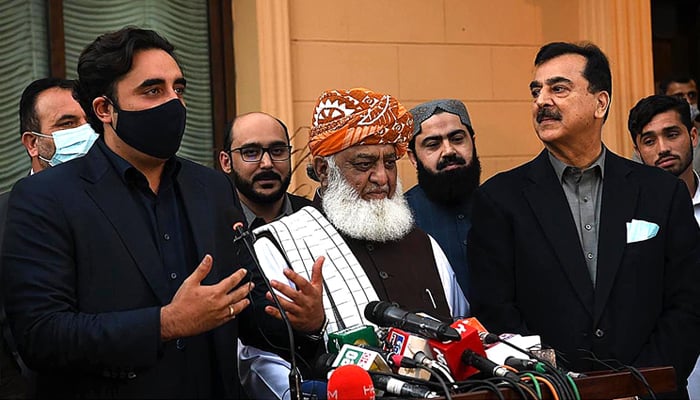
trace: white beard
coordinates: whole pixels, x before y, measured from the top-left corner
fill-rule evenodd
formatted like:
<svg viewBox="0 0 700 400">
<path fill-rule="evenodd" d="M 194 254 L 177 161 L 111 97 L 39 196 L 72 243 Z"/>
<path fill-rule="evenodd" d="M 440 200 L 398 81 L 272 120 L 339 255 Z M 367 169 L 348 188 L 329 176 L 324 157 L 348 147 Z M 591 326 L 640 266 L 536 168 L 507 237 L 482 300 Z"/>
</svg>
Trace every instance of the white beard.
<svg viewBox="0 0 700 400">
<path fill-rule="evenodd" d="M 394 241 L 404 237 L 412 230 L 414 223 L 412 213 L 403 194 L 401 182 L 397 177 L 396 189 L 392 198 L 369 200 L 362 199 L 355 189 L 346 181 L 332 157 L 327 158 L 329 171 L 328 186 L 323 194 L 323 209 L 328 219 L 339 232 L 356 239 L 380 242 Z"/>
</svg>

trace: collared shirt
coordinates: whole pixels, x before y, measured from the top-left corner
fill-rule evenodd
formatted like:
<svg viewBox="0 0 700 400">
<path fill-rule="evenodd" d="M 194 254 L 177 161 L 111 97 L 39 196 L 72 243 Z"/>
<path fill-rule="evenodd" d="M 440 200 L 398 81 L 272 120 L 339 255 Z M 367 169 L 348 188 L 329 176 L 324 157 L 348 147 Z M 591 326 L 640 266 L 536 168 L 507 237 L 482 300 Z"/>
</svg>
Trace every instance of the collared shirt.
<svg viewBox="0 0 700 400">
<path fill-rule="evenodd" d="M 600 215 L 604 173 L 604 165 L 606 150 L 603 146 L 601 154 L 592 165 L 584 170 L 565 164 L 548 152 L 549 159 L 561 184 L 569 205 L 577 230 L 583 254 L 593 286 L 595 287 L 597 270 L 598 240 Z"/>
<path fill-rule="evenodd" d="M 179 161 L 174 157 L 166 161 L 157 194 L 152 191 L 145 176 L 127 161 L 109 149 L 103 140 L 97 140 L 96 144 L 102 151 L 125 185 L 139 207 L 140 216 L 147 224 L 150 229 L 150 235 L 144 236 L 142 240 L 152 240 L 159 253 L 164 278 L 169 284 L 172 297 L 186 278 L 198 264 L 194 239 L 186 213 L 177 178 L 181 166 Z M 181 338 L 174 342 L 182 352 L 181 356 L 188 360 L 187 370 L 207 371 L 213 368 L 209 358 L 191 356 L 197 354 L 209 354 L 211 346 L 207 335 L 199 335 L 188 338 Z M 199 374 L 182 373 L 186 380 L 181 383 L 184 397 L 210 397 L 208 390 L 212 387 L 211 382 L 204 382 L 196 377 L 212 376 L 213 370 L 209 373 Z"/>
<path fill-rule="evenodd" d="M 437 241 L 447 257 L 461 287 L 465 295 L 469 299 L 468 289 L 467 234 L 471 227 L 471 197 L 456 205 L 448 206 L 436 203 L 428 198 L 425 191 L 417 184 L 407 192 L 405 196 L 408 203 L 413 212 L 417 226 L 433 237 Z"/>
<path fill-rule="evenodd" d="M 263 219 L 259 217 L 249 208 L 241 201 L 241 206 L 249 228 L 251 230 L 252 230 L 267 223 Z M 282 212 L 273 220 L 276 220 L 287 215 L 291 215 L 294 211 L 292 207 L 291 202 L 287 193 L 285 193 L 283 197 L 283 203 L 281 208 Z"/>
</svg>

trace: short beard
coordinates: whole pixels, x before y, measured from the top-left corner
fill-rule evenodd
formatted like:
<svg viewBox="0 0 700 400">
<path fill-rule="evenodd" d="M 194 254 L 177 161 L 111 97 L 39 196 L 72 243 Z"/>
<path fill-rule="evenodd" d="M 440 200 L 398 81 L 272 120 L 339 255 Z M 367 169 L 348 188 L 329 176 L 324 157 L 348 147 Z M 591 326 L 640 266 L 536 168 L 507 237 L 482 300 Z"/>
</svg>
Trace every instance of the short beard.
<svg viewBox="0 0 700 400">
<path fill-rule="evenodd" d="M 270 171 L 260 173 L 254 177 L 250 181 L 243 178 L 237 174 L 235 170 L 231 170 L 231 175 L 237 190 L 253 203 L 264 204 L 271 204 L 282 198 L 290 184 L 291 178 L 291 174 L 283 178 L 277 173 Z M 278 179 L 282 182 L 279 190 L 269 194 L 263 194 L 256 192 L 253 186 L 256 179 L 260 179 L 260 177 Z"/>
<path fill-rule="evenodd" d="M 412 214 L 403 194 L 401 184 L 398 178 L 395 192 L 392 198 L 364 200 L 351 185 L 347 183 L 340 170 L 336 165 L 332 157 L 327 157 L 329 171 L 328 185 L 323 194 L 323 209 L 328 219 L 338 231 L 352 238 L 377 242 L 385 242 L 398 240 L 403 238 L 413 229 L 414 223 Z"/>
<path fill-rule="evenodd" d="M 479 185 L 481 172 L 481 167 L 479 159 L 476 152 L 476 148 L 473 148 L 471 163 L 466 166 L 451 170 L 434 173 L 425 168 L 420 159 L 416 158 L 418 183 L 425 193 L 428 198 L 437 203 L 450 206 L 462 203 L 469 198 Z"/>
</svg>

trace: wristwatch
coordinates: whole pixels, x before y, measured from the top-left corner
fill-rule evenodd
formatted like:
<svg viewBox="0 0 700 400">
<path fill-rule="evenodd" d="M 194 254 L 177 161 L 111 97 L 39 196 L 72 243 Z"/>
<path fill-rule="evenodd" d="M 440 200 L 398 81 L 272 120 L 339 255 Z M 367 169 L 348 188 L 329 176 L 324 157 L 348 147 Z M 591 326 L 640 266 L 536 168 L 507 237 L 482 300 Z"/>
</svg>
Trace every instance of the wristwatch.
<svg viewBox="0 0 700 400">
<path fill-rule="evenodd" d="M 304 335 L 307 338 L 311 340 L 316 341 L 323 339 L 328 325 L 328 318 L 327 318 L 324 313 L 324 319 L 322 324 L 318 332 Z"/>
</svg>

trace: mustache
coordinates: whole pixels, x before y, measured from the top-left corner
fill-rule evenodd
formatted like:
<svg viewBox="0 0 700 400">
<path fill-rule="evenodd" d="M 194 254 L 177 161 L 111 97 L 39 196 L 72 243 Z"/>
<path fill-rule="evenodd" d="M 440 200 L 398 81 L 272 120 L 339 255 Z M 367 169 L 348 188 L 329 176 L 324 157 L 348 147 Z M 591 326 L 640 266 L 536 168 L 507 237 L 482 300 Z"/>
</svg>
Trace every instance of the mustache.
<svg viewBox="0 0 700 400">
<path fill-rule="evenodd" d="M 536 120 L 539 124 L 543 119 L 547 118 L 557 120 L 561 120 L 561 114 L 555 110 L 546 107 L 538 110 L 536 118 Z"/>
<path fill-rule="evenodd" d="M 680 156 L 673 154 L 669 151 L 665 151 L 667 152 L 660 153 L 658 158 L 657 158 L 655 162 L 655 166 L 658 166 L 660 163 L 669 159 L 680 159 Z"/>
<path fill-rule="evenodd" d="M 436 170 L 441 170 L 451 165 L 466 165 L 466 160 L 462 157 L 458 155 L 454 154 L 456 155 L 452 155 L 441 158 L 436 166 Z"/>
<path fill-rule="evenodd" d="M 282 179 L 281 175 L 278 174 L 272 171 L 264 171 L 252 177 L 252 182 L 254 182 L 262 180 L 277 180 L 281 181 Z"/>
</svg>

